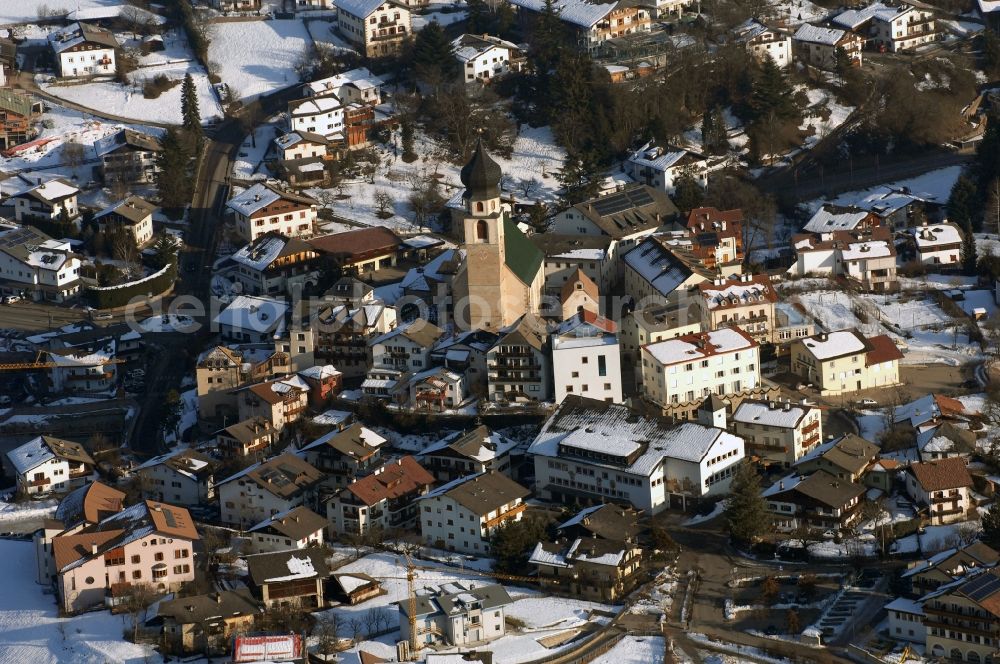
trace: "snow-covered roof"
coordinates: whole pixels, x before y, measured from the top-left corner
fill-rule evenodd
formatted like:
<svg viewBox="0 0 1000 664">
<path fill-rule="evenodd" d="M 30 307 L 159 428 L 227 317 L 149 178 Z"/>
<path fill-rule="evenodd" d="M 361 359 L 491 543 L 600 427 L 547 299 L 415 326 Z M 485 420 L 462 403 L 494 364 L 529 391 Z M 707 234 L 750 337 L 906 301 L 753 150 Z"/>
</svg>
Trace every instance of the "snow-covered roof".
<svg viewBox="0 0 1000 664">
<path fill-rule="evenodd" d="M 733 414 L 733 420 L 737 422 L 785 428 L 794 428 L 810 410 L 810 406 L 778 402 L 744 400 Z"/>
<path fill-rule="evenodd" d="M 380 7 L 380 6 L 388 0 L 336 0 L 335 3 L 338 9 L 356 17 L 366 18 Z M 404 9 L 407 8 L 403 5 L 399 5 Z M 391 1 L 391 4 L 398 4 Z"/>
<path fill-rule="evenodd" d="M 484 54 L 488 53 L 491 49 L 504 49 L 515 53 L 518 49 L 517 45 L 494 36 L 484 34 L 480 35 L 464 34 L 452 41 L 452 51 L 455 57 L 462 62 L 469 62 Z"/>
<path fill-rule="evenodd" d="M 316 380 L 324 380 L 341 374 L 342 373 L 331 364 L 324 365 L 316 365 L 297 372 L 302 376 Z"/>
<path fill-rule="evenodd" d="M 381 87 L 383 80 L 364 67 L 360 67 L 332 76 L 307 83 L 306 87 L 314 94 L 321 94 L 328 91 L 339 93 L 341 88 L 346 85 L 351 85 L 359 89 L 369 89 Z M 386 0 L 382 0 L 374 5 L 376 7 Z M 343 6 L 343 2 L 337 2 L 338 6 Z"/>
<path fill-rule="evenodd" d="M 624 255 L 625 263 L 652 286 L 661 295 L 666 296 L 673 292 L 688 279 L 692 276 L 692 271 L 654 238 L 648 238 Z"/>
<path fill-rule="evenodd" d="M 824 205 L 813 215 L 803 228 L 805 232 L 820 233 L 838 230 L 853 230 L 868 217 L 869 212 L 865 210 L 832 207 Z"/>
<path fill-rule="evenodd" d="M 889 6 L 880 2 L 874 2 L 866 7 L 858 9 L 849 9 L 835 16 L 832 22 L 843 27 L 853 30 L 873 19 L 881 21 L 890 22 L 914 9 L 907 5 L 896 7 Z"/>
<path fill-rule="evenodd" d="M 863 338 L 854 330 L 842 330 L 833 332 L 815 335 L 802 340 L 803 344 L 813 356 L 820 360 L 825 360 L 851 354 L 864 352 L 869 348 Z"/>
<path fill-rule="evenodd" d="M 911 229 L 918 250 L 925 249 L 931 249 L 942 246 L 960 244 L 962 241 L 962 235 L 958 228 L 955 224 L 947 223 L 941 223 Z"/>
<path fill-rule="evenodd" d="M 908 614 L 924 616 L 923 604 L 923 600 L 916 600 L 904 597 L 898 597 L 884 606 L 885 610 L 890 611 L 895 611 Z"/>
<path fill-rule="evenodd" d="M 22 196 L 29 195 L 50 202 L 58 201 L 71 196 L 77 195 L 80 192 L 78 188 L 60 179 L 51 179 L 30 187 L 19 192 L 16 196 Z"/>
<path fill-rule="evenodd" d="M 702 156 L 684 149 L 666 149 L 655 146 L 652 142 L 648 142 L 629 156 L 628 161 L 636 165 L 650 168 L 662 172 L 678 164 L 685 156 L 690 155 L 696 159 L 703 159 Z"/>
<path fill-rule="evenodd" d="M 251 330 L 257 332 L 265 332 L 273 330 L 277 325 L 283 325 L 285 315 L 288 310 L 288 304 L 277 299 L 255 296 L 239 295 L 214 319 L 216 324 L 238 330 Z"/>
<path fill-rule="evenodd" d="M 761 493 L 763 498 L 770 498 L 789 490 L 793 489 L 805 479 L 805 476 L 794 473 L 780 479 Z"/>
<path fill-rule="evenodd" d="M 822 27 L 809 24 L 802 24 L 795 33 L 793 39 L 800 41 L 835 46 L 842 40 L 847 33 L 843 30 Z"/>
<path fill-rule="evenodd" d="M 111 32 L 92 25 L 77 22 L 71 24 L 62 30 L 52 33 L 48 37 L 50 45 L 54 52 L 61 53 L 69 49 L 85 43 L 95 43 L 108 48 L 118 48 L 119 44 Z"/>
<path fill-rule="evenodd" d="M 254 270 L 263 271 L 278 257 L 285 246 L 286 238 L 275 235 L 270 235 L 262 238 L 258 241 L 249 243 L 241 248 L 231 255 L 231 260 Z"/>
<path fill-rule="evenodd" d="M 333 94 L 328 93 L 321 96 L 308 97 L 291 103 L 289 106 L 289 113 L 294 116 L 306 116 L 326 113 L 340 108 L 342 104 L 339 98 Z"/>
<path fill-rule="evenodd" d="M 726 327 L 710 332 L 686 335 L 646 345 L 644 349 L 654 359 L 661 364 L 666 365 L 696 361 L 708 357 L 754 347 L 756 343 L 738 328 Z"/>
<path fill-rule="evenodd" d="M 28 471 L 56 458 L 45 442 L 44 438 L 39 436 L 16 448 L 6 454 L 17 474 L 25 475 Z"/>
<path fill-rule="evenodd" d="M 841 257 L 843 261 L 879 258 L 887 258 L 895 255 L 895 251 L 893 246 L 889 242 L 881 240 L 874 240 L 872 241 L 863 241 L 848 244 L 841 252 Z"/>
<path fill-rule="evenodd" d="M 573 450 L 579 450 L 590 465 L 600 465 L 636 474 L 648 476 L 668 458 L 698 463 L 716 446 L 727 446 L 741 439 L 725 431 L 689 422 L 672 427 L 663 420 L 644 417 L 626 406 L 584 399 L 571 395 L 564 399 L 547 421 L 528 449 L 529 454 L 555 458 L 560 458 L 564 451 L 570 457 Z M 593 456 L 593 452 L 626 459 L 627 465 L 601 461 Z"/>
<path fill-rule="evenodd" d="M 560 19 L 577 26 L 589 28 L 599 22 L 618 6 L 618 2 L 614 1 L 604 4 L 582 0 L 554 0 L 553 6 Z M 542 12 L 545 8 L 545 0 L 512 0 L 511 4 L 521 8 L 535 12 Z"/>
</svg>

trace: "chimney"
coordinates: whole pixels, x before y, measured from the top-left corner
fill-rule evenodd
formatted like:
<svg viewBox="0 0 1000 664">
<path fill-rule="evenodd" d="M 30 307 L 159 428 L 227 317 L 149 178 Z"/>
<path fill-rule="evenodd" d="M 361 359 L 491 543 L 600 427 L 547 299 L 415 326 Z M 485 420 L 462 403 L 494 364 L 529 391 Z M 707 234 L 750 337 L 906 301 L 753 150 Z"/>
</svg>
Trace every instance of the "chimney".
<svg viewBox="0 0 1000 664">
<path fill-rule="evenodd" d="M 98 547 L 97 543 L 92 541 L 91 544 L 91 554 L 93 555 L 97 555 Z"/>
<path fill-rule="evenodd" d="M 222 602 L 222 597 L 221 592 L 220 592 L 216 594 L 215 599 L 217 604 L 221 604 Z"/>
<path fill-rule="evenodd" d="M 784 404 L 783 409 L 785 412 L 789 412 L 790 410 L 790 403 L 786 401 Z"/>
<path fill-rule="evenodd" d="M 784 482 L 782 479 L 779 483 L 779 490 L 783 490 L 784 488 Z"/>
<path fill-rule="evenodd" d="M 261 197 L 259 194 L 255 194 L 254 196 L 254 200 L 255 202 L 259 202 Z"/>
</svg>

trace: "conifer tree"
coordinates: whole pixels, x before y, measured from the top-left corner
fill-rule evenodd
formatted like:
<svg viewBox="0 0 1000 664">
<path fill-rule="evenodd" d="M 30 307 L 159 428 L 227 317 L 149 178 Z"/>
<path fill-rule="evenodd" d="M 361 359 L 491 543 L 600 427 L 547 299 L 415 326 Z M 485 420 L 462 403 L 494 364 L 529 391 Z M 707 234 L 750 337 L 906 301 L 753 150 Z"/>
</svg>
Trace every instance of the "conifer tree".
<svg viewBox="0 0 1000 664">
<path fill-rule="evenodd" d="M 751 546 L 769 529 L 769 519 L 766 503 L 762 496 L 758 475 L 753 466 L 745 461 L 738 466 L 730 488 L 730 494 L 727 500 L 725 516 L 733 542 L 742 546 Z"/>
<path fill-rule="evenodd" d="M 964 271 L 971 276 L 976 274 L 978 261 L 977 248 L 973 231 L 971 224 L 967 223 L 961 227 L 963 235 L 961 249 L 961 259 Z"/>
<path fill-rule="evenodd" d="M 975 183 L 963 173 L 956 181 L 951 190 L 947 204 L 948 219 L 963 228 L 971 225 L 975 228 L 978 220 L 976 212 L 977 206 L 977 191 Z"/>
<path fill-rule="evenodd" d="M 177 128 L 170 127 L 166 132 L 162 141 L 162 148 L 157 158 L 156 184 L 159 192 L 162 206 L 166 208 L 181 208 L 190 202 L 192 191 L 190 172 L 192 158 L 191 153 L 186 142 Z"/>
<path fill-rule="evenodd" d="M 755 82 L 753 92 L 749 101 L 750 109 L 754 120 L 766 117 L 772 113 L 781 120 L 801 120 L 801 112 L 794 101 L 792 88 L 784 74 L 771 57 L 765 57 L 761 64 L 761 70 Z"/>
<path fill-rule="evenodd" d="M 201 117 L 197 93 L 193 79 L 189 72 L 185 77 L 183 82 L 181 91 L 182 119 L 182 126 L 185 131 L 199 146 L 203 136 L 203 130 L 201 122 Z"/>
<path fill-rule="evenodd" d="M 990 508 L 981 518 L 982 532 L 981 540 L 990 547 L 1000 550 L 1000 501 L 994 501 Z"/>
</svg>

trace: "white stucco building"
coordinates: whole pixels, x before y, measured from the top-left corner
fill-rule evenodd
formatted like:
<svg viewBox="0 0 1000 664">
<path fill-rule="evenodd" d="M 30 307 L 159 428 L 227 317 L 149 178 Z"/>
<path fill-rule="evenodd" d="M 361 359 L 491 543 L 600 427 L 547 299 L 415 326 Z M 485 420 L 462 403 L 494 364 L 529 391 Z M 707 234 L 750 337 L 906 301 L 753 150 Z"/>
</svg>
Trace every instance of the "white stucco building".
<svg viewBox="0 0 1000 664">
<path fill-rule="evenodd" d="M 537 493 L 541 499 L 570 503 L 628 502 L 638 509 L 654 514 L 670 507 L 682 507 L 704 496 L 725 494 L 736 466 L 744 457 L 744 440 L 723 430 L 689 422 L 674 426 L 665 419 L 644 416 L 626 406 L 569 396 L 555 409 L 527 451 L 534 457 Z"/>
<path fill-rule="evenodd" d="M 616 332 L 617 328 L 613 322 L 590 311 L 584 310 L 563 322 L 550 336 L 552 353 L 553 382 L 556 402 L 560 402 L 567 394 L 575 394 L 604 401 L 618 403 L 622 402 L 622 390 L 620 348 Z"/>
</svg>

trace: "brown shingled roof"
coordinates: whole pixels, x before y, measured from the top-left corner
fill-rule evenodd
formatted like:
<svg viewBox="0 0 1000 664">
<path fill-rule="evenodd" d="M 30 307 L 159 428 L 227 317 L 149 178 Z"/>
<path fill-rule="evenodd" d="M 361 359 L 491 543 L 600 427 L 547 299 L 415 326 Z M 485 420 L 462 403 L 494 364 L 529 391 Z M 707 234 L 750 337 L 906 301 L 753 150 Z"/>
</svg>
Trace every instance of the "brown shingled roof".
<svg viewBox="0 0 1000 664">
<path fill-rule="evenodd" d="M 397 462 L 383 466 L 382 471 L 362 478 L 349 485 L 345 490 L 350 492 L 367 505 L 374 505 L 383 500 L 391 500 L 412 493 L 417 492 L 424 487 L 428 487 L 434 483 L 434 477 L 427 471 L 411 456 L 404 456 Z"/>
<path fill-rule="evenodd" d="M 870 366 L 894 360 L 899 360 L 903 358 L 903 354 L 893 341 L 893 340 L 886 335 L 878 335 L 867 339 L 872 348 L 866 354 L 866 366 Z"/>
<path fill-rule="evenodd" d="M 401 246 L 402 242 L 398 236 L 388 228 L 379 226 L 354 230 L 314 238 L 308 241 L 314 249 L 349 261 L 355 258 L 393 252 Z"/>
<path fill-rule="evenodd" d="M 595 301 L 599 300 L 600 295 L 598 287 L 594 281 L 587 276 L 585 272 L 578 267 L 570 277 L 563 285 L 561 291 L 561 300 L 564 304 L 572 294 L 577 290 L 582 290 Z"/>
<path fill-rule="evenodd" d="M 938 491 L 972 486 L 972 479 L 967 469 L 965 460 L 959 457 L 953 457 L 918 463 L 912 463 L 909 469 L 913 474 L 918 482 L 925 491 Z"/>
</svg>

